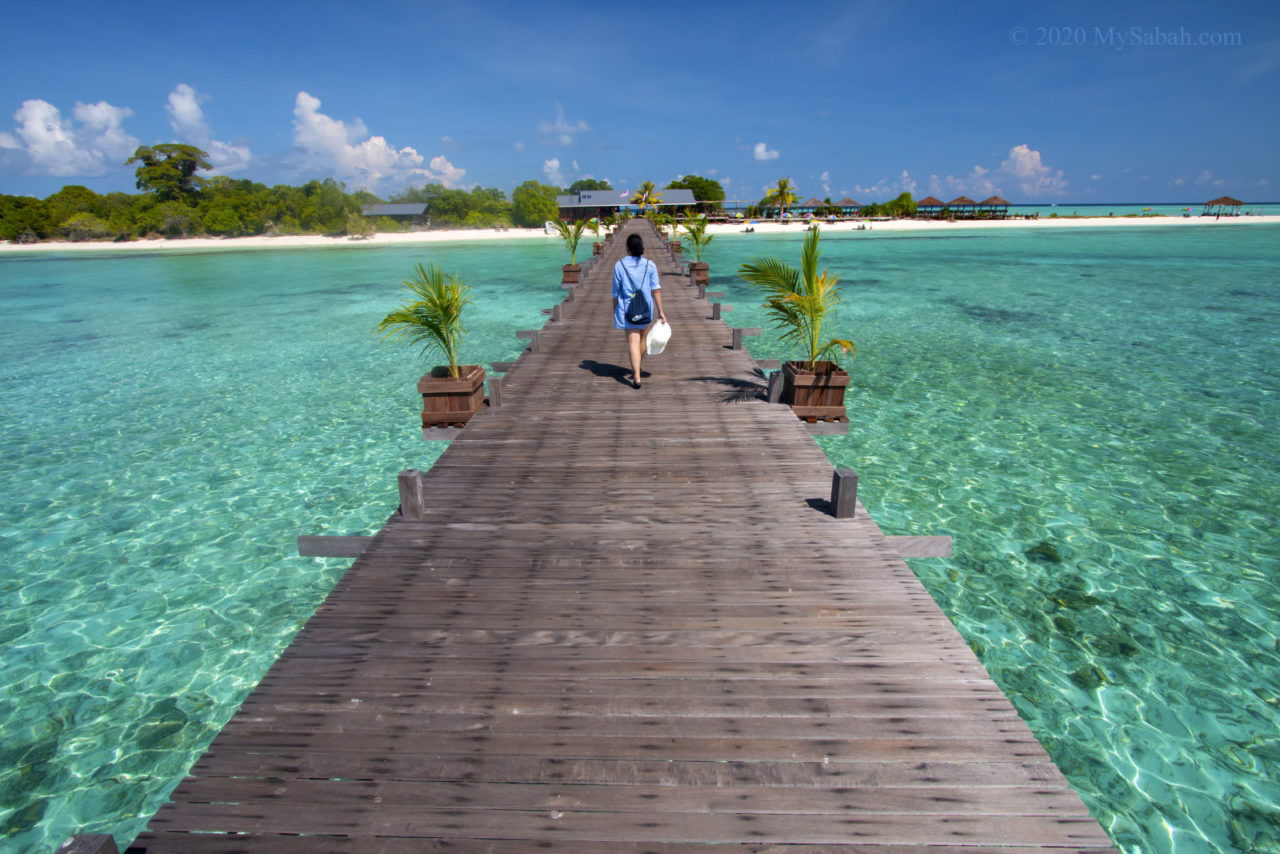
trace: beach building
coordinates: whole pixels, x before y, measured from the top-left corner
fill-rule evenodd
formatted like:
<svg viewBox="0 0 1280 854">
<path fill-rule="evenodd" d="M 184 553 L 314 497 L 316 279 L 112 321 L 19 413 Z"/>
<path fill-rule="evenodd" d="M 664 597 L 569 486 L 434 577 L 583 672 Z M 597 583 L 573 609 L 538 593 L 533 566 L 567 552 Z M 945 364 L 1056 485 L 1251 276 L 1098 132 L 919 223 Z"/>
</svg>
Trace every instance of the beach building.
<svg viewBox="0 0 1280 854">
<path fill-rule="evenodd" d="M 963 195 L 954 199 L 947 203 L 947 207 L 949 214 L 952 218 L 972 218 L 976 215 L 977 207 L 977 202 Z"/>
<path fill-rule="evenodd" d="M 855 216 L 861 206 L 856 201 L 846 195 L 835 204 L 840 208 L 840 212 L 842 216 Z"/>
<path fill-rule="evenodd" d="M 917 202 L 917 216 L 921 218 L 938 218 L 947 204 L 941 200 L 931 195 Z"/>
<path fill-rule="evenodd" d="M 979 203 L 979 213 L 989 218 L 998 218 L 1002 219 L 1007 218 L 1008 212 L 1009 202 L 998 195 L 993 195 Z"/>
<path fill-rule="evenodd" d="M 584 191 L 574 194 L 558 195 L 559 219 L 566 221 L 604 217 L 623 212 L 638 213 L 640 206 L 630 204 L 630 200 L 635 196 L 635 191 L 603 190 Z M 651 206 L 670 211 L 692 207 L 697 204 L 691 189 L 664 189 L 657 192 L 658 199 Z"/>
<path fill-rule="evenodd" d="M 1203 216 L 1239 216 L 1241 208 L 1245 203 L 1230 196 L 1222 196 L 1204 203 Z"/>
<path fill-rule="evenodd" d="M 793 213 L 798 216 L 808 215 L 812 215 L 816 214 L 817 210 L 826 206 L 826 202 L 816 197 L 811 197 L 792 209 Z"/>
<path fill-rule="evenodd" d="M 396 204 L 378 204 L 366 205 L 362 207 L 362 214 L 367 217 L 387 217 L 396 221 L 424 226 L 428 224 L 428 205 L 424 203 L 400 203 Z"/>
</svg>

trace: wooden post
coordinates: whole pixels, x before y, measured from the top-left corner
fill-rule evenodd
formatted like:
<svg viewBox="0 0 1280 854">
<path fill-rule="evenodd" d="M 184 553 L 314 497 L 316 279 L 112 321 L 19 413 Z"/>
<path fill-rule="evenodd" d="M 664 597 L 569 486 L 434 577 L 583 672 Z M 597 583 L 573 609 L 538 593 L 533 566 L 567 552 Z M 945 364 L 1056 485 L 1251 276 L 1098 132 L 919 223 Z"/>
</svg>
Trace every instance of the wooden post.
<svg viewBox="0 0 1280 854">
<path fill-rule="evenodd" d="M 833 515 L 837 518 L 852 518 L 855 513 L 858 474 L 852 469 L 836 469 L 833 473 L 831 503 Z"/>
<path fill-rule="evenodd" d="M 112 836 L 108 834 L 82 834 L 71 837 L 57 849 L 57 854 L 118 854 L 118 849 Z"/>
<path fill-rule="evenodd" d="M 551 318 L 552 322 L 560 322 L 562 319 L 562 303 L 558 303 L 551 308 Z"/>
<path fill-rule="evenodd" d="M 732 350 L 739 350 L 743 349 L 743 328 L 732 328 Z"/>
<path fill-rule="evenodd" d="M 516 333 L 517 338 L 530 340 L 530 352 L 537 353 L 539 341 L 539 330 L 518 330 Z"/>
<path fill-rule="evenodd" d="M 770 373 L 768 381 L 767 401 L 770 403 L 780 403 L 783 389 L 784 376 L 781 370 L 777 370 Z"/>
<path fill-rule="evenodd" d="M 721 319 L 721 304 L 717 302 L 712 304 L 712 319 L 717 320 Z"/>
<path fill-rule="evenodd" d="M 502 404 L 502 377 L 496 376 L 489 376 L 488 380 L 489 400 L 491 409 L 501 408 Z"/>
<path fill-rule="evenodd" d="M 411 520 L 422 520 L 425 516 L 425 506 L 424 483 L 421 470 L 404 470 L 399 473 L 398 478 L 400 501 L 400 510 L 403 518 Z"/>
<path fill-rule="evenodd" d="M 698 295 L 697 299 L 706 299 L 706 286 L 701 284 L 697 285 L 698 291 Z"/>
</svg>

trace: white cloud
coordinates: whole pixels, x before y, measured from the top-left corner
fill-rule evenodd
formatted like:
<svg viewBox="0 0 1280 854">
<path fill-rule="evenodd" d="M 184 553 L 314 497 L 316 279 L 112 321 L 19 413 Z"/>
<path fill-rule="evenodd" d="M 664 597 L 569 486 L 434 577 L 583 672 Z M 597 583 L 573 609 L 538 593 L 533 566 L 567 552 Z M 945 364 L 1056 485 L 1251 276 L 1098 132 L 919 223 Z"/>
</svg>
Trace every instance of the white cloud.
<svg viewBox="0 0 1280 854">
<path fill-rule="evenodd" d="M 909 171 L 904 169 L 896 179 L 884 178 L 868 186 L 854 184 L 854 192 L 871 200 L 894 198 L 904 192 L 915 193 L 918 185 L 916 180 L 910 176 Z M 936 184 L 937 180 L 936 175 L 931 177 Z"/>
<path fill-rule="evenodd" d="M 1097 173 L 1093 173 L 1095 174 L 1091 174 L 1090 179 L 1096 181 L 1101 180 L 1103 176 Z"/>
<path fill-rule="evenodd" d="M 199 103 L 208 99 L 202 96 L 192 87 L 187 84 L 179 84 L 169 95 L 166 109 L 170 117 L 170 124 L 179 137 L 179 141 L 194 145 L 206 151 L 214 173 L 229 173 L 246 168 L 251 158 L 251 152 L 247 146 L 232 144 L 214 139 Z"/>
<path fill-rule="evenodd" d="M 1001 163 L 1000 170 L 1014 177 L 1025 194 L 1033 196 L 1049 193 L 1060 193 L 1068 186 L 1061 170 L 1054 170 L 1042 162 L 1040 152 L 1029 148 L 1027 144 L 1019 144 L 1010 149 L 1007 159 Z"/>
<path fill-rule="evenodd" d="M 590 129 L 586 122 L 582 120 L 570 123 L 565 118 L 565 113 L 562 105 L 559 101 L 555 102 L 556 110 L 556 119 L 552 122 L 540 121 L 538 125 L 538 132 L 554 137 L 562 145 L 570 145 L 573 141 L 573 135 L 585 132 Z"/>
<path fill-rule="evenodd" d="M 12 115 L 17 125 L 13 134 L 0 134 L 0 148 L 24 152 L 28 160 L 26 171 L 31 174 L 55 176 L 95 176 L 105 174 L 108 168 L 122 165 L 138 146 L 139 140 L 123 130 L 123 121 L 134 113 L 130 108 L 113 106 L 104 101 L 91 104 L 77 102 L 73 110 L 73 119 L 65 119 L 57 107 L 41 99 L 29 99 Z"/>
<path fill-rule="evenodd" d="M 1225 183 L 1223 179 L 1215 177 L 1212 172 L 1208 170 L 1204 170 L 1195 179 L 1195 184 L 1206 185 L 1216 187 L 1222 187 Z"/>
<path fill-rule="evenodd" d="M 516 141 L 513 145 L 513 149 L 517 151 L 521 151 L 525 150 L 525 144 L 521 141 Z"/>
<path fill-rule="evenodd" d="M 819 177 L 823 190 L 825 196 L 830 196 L 831 192 L 830 185 L 830 174 L 829 170 L 824 170 Z"/>
<path fill-rule="evenodd" d="M 342 180 L 350 180 L 364 188 L 370 188 L 384 180 L 397 181 L 416 180 L 437 181 L 450 188 L 458 187 L 466 170 L 453 166 L 443 155 L 432 158 L 427 167 L 423 167 L 424 157 L 411 147 L 396 149 L 381 136 L 367 136 L 370 131 L 358 117 L 350 125 L 319 112 L 321 101 L 302 90 L 297 96 L 294 111 L 294 140 L 303 168 L 327 173 Z"/>
<path fill-rule="evenodd" d="M 757 142 L 753 149 L 753 158 L 758 161 L 767 161 L 777 159 L 780 155 L 778 151 L 767 147 L 766 143 L 762 142 Z"/>
<path fill-rule="evenodd" d="M 559 159 L 554 157 L 545 161 L 543 165 L 543 170 L 544 174 L 551 183 L 556 185 L 560 185 L 564 183 L 564 176 L 560 168 L 560 163 Z"/>
</svg>

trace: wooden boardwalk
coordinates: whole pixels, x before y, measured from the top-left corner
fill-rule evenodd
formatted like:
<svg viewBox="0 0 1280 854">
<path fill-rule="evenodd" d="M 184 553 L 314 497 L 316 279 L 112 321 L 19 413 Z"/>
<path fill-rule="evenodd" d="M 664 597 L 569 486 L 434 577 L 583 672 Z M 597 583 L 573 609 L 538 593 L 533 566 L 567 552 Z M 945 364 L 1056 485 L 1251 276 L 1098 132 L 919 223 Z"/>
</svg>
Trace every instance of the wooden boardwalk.
<svg viewBox="0 0 1280 854">
<path fill-rule="evenodd" d="M 1111 850 L 1109 840 L 934 602 L 863 509 L 851 520 L 826 513 L 833 468 L 791 410 L 758 399 L 762 382 L 747 352 L 729 349 L 730 333 L 677 270 L 646 222 L 632 220 L 661 269 L 673 340 L 640 391 L 623 384 L 624 336 L 612 328 L 609 278 L 623 241 L 615 236 L 580 288 L 504 379 L 501 406 L 477 415 L 425 476 L 431 504 L 422 522 L 392 517 L 134 844 L 150 852 L 653 852 L 736 851 L 839 852 Z"/>
</svg>

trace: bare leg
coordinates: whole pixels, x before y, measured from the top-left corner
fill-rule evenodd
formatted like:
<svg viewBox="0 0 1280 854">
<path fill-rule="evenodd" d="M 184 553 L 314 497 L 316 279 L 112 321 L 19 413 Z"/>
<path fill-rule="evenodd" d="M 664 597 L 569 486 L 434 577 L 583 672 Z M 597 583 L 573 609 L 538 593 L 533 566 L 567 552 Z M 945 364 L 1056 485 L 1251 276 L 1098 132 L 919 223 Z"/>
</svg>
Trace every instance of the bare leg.
<svg viewBox="0 0 1280 854">
<path fill-rule="evenodd" d="M 632 370 L 632 380 L 634 387 L 639 388 L 641 377 L 642 345 L 642 332 L 637 330 L 628 330 L 628 339 L 629 353 Z"/>
</svg>

